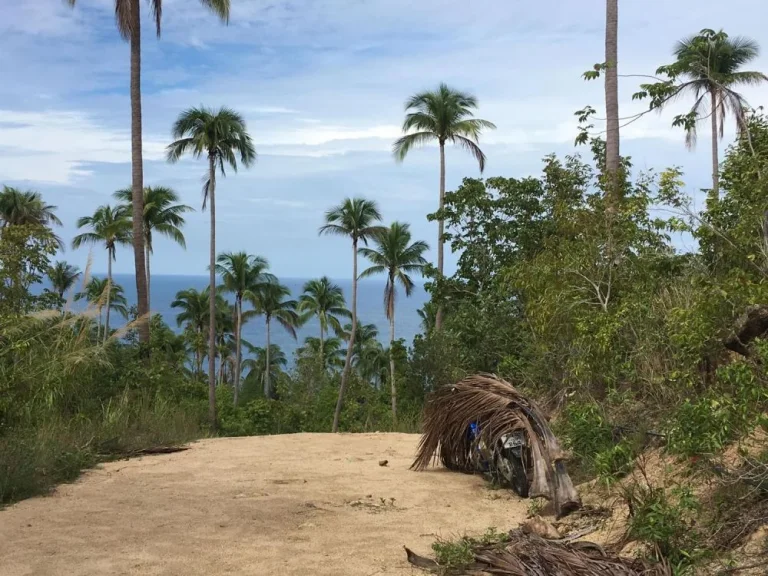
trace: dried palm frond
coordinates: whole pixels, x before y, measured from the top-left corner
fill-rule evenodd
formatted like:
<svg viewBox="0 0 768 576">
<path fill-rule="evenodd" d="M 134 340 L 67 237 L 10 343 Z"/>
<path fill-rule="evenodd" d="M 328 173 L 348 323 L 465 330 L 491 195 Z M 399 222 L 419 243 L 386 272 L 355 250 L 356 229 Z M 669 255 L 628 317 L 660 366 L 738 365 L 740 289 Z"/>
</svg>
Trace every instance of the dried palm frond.
<svg viewBox="0 0 768 576">
<path fill-rule="evenodd" d="M 531 453 L 533 476 L 530 492 L 531 497 L 542 497 L 552 500 L 558 513 L 580 507 L 580 500 L 566 471 L 564 461 L 566 457 L 550 428 L 544 415 L 535 403 L 521 395 L 511 384 L 493 375 L 480 374 L 468 377 L 453 385 L 446 386 L 435 391 L 426 403 L 423 416 L 423 433 L 412 469 L 425 470 L 438 456 L 446 468 L 467 472 L 474 472 L 470 439 L 467 432 L 472 422 L 479 424 L 481 437 L 486 446 L 493 446 L 504 436 L 520 430 L 525 431 Z"/>
<path fill-rule="evenodd" d="M 518 529 L 510 532 L 508 541 L 504 546 L 494 545 L 475 545 L 472 550 L 474 557 L 473 564 L 460 574 L 475 574 L 480 573 L 504 576 L 541 576 L 550 575 L 573 576 L 671 576 L 672 573 L 668 565 L 650 563 L 639 559 L 608 555 L 599 545 L 589 542 L 560 542 L 553 540 L 546 540 L 534 534 L 525 533 Z M 408 561 L 415 566 L 436 571 L 440 569 L 439 565 L 432 560 L 419 556 L 406 548 Z"/>
</svg>

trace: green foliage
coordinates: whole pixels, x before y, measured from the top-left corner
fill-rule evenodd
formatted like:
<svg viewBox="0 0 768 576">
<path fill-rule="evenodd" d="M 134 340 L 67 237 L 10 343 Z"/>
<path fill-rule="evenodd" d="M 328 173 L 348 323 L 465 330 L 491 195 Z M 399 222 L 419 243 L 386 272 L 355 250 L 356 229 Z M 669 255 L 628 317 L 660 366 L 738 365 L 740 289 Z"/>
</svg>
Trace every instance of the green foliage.
<svg viewBox="0 0 768 576">
<path fill-rule="evenodd" d="M 443 573 L 447 573 L 453 570 L 459 570 L 474 562 L 474 549 L 479 546 L 500 546 L 509 541 L 509 536 L 505 533 L 500 533 L 492 527 L 479 537 L 472 537 L 464 536 L 454 541 L 439 539 L 432 544 L 432 548 L 435 554 L 435 559 Z"/>
<path fill-rule="evenodd" d="M 49 269 L 51 259 L 58 250 L 58 242 L 54 235 L 48 228 L 38 225 L 9 225 L 0 229 L 0 318 L 22 314 L 56 304 L 50 292 L 37 295 L 30 291 L 30 287 L 42 281 Z"/>
</svg>

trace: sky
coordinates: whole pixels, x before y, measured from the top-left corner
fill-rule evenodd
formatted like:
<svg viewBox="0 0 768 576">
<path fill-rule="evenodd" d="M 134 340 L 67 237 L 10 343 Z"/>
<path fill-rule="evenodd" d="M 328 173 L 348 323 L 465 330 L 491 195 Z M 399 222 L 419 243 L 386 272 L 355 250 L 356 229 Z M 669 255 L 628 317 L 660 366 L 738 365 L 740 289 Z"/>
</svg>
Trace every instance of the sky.
<svg viewBox="0 0 768 576">
<path fill-rule="evenodd" d="M 409 221 L 414 237 L 434 245 L 438 227 L 426 219 L 438 200 L 439 160 L 437 147 L 420 148 L 399 165 L 392 157 L 391 144 L 401 133 L 404 100 L 415 92 L 436 87 L 441 82 L 476 95 L 480 105 L 476 116 L 493 121 L 498 128 L 480 138 L 488 159 L 485 176 L 521 177 L 538 174 L 547 153 L 572 154 L 577 123 L 573 113 L 588 104 L 603 112 L 603 83 L 583 81 L 580 74 L 604 58 L 604 1 L 549 0 L 233 0 L 230 23 L 226 27 L 194 0 L 163 0 L 163 36 L 158 39 L 143 2 L 143 108 L 145 185 L 171 185 L 196 212 L 187 216 L 187 250 L 156 238 L 152 273 L 204 275 L 208 260 L 208 213 L 201 212 L 201 181 L 206 162 L 189 159 L 171 166 L 163 159 L 172 123 L 181 111 L 192 106 L 230 106 L 244 115 L 259 154 L 256 165 L 217 181 L 217 251 L 245 251 L 267 257 L 275 274 L 286 277 L 350 276 L 350 248 L 344 239 L 317 236 L 325 210 L 351 195 L 376 199 L 386 221 Z M 78 0 L 73 10 L 61 0 L 0 0 L 0 171 L 0 183 L 40 191 L 65 223 L 59 233 L 68 243 L 77 232 L 74 221 L 112 199 L 112 192 L 130 185 L 129 47 L 115 30 L 112 0 Z M 705 28 L 723 28 L 728 34 L 749 36 L 768 49 L 766 0 L 703 1 L 699 0 L 623 0 L 619 17 L 619 74 L 649 74 L 669 60 L 674 41 Z M 622 131 L 622 153 L 631 156 L 636 170 L 680 166 L 691 194 L 710 183 L 708 132 L 702 129 L 696 151 L 686 151 L 682 133 L 669 125 L 674 114 L 685 109 L 685 100 L 666 113 L 647 115 Z M 479 177 L 477 165 L 463 150 L 447 150 L 447 187 L 454 190 L 464 177 Z M 620 78 L 620 112 L 623 117 L 643 107 L 630 99 L 642 79 Z M 768 104 L 768 86 L 743 90 L 751 105 Z M 119 273 L 131 273 L 134 259 L 122 248 L 113 269 Z M 90 251 L 69 249 L 59 257 L 84 267 Z M 93 249 L 93 271 L 106 270 L 106 252 Z M 768 57 L 761 55 L 751 68 L 768 71 Z M 455 265 L 454 255 L 447 258 L 447 272 Z"/>
</svg>

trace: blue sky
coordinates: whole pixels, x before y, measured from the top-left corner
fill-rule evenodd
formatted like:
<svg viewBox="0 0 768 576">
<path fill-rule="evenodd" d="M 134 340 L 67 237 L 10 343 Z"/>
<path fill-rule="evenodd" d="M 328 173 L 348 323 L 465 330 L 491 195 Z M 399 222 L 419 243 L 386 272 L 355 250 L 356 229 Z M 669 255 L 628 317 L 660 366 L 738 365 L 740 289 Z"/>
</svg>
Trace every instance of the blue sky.
<svg viewBox="0 0 768 576">
<path fill-rule="evenodd" d="M 378 200 L 386 220 L 410 221 L 415 236 L 435 245 L 436 226 L 425 218 L 437 205 L 438 149 L 425 147 L 398 166 L 390 154 L 391 142 L 399 135 L 403 102 L 412 93 L 444 82 L 475 93 L 481 102 L 478 116 L 496 122 L 498 129 L 482 138 L 489 176 L 524 176 L 538 173 L 543 155 L 572 153 L 576 126 L 573 112 L 587 104 L 603 110 L 602 83 L 582 81 L 581 73 L 603 58 L 604 2 L 489 0 L 232 0 L 232 21 L 225 27 L 193 0 L 164 0 L 164 36 L 156 40 L 146 9 L 144 25 L 144 123 L 145 183 L 171 185 L 199 211 L 204 164 L 190 160 L 171 166 L 163 160 L 173 120 L 185 107 L 229 105 L 244 114 L 260 155 L 253 169 L 226 176 L 217 189 L 218 250 L 245 250 L 268 257 L 276 274 L 289 277 L 350 275 L 349 246 L 341 239 L 316 237 L 323 211 L 346 196 L 361 195 Z M 119 37 L 113 22 L 113 0 L 79 0 L 75 11 L 59 0 L 0 1 L 0 183 L 36 189 L 58 208 L 66 241 L 75 234 L 74 221 L 110 199 L 113 191 L 130 183 L 128 47 Z M 621 3 L 619 42 L 620 73 L 644 74 L 669 61 L 671 48 L 677 39 L 707 26 L 753 37 L 768 50 L 765 0 L 734 0 L 722 2 L 644 0 Z M 687 152 L 680 132 L 669 127 L 674 112 L 648 116 L 622 131 L 622 152 L 631 155 L 637 169 L 680 165 L 691 192 L 709 184 L 709 140 L 703 130 L 697 151 Z M 186 251 L 163 240 L 156 241 L 153 273 L 203 274 L 208 260 L 208 213 L 197 212 L 188 216 Z M 463 176 L 478 176 L 477 166 L 462 151 L 448 151 L 448 189 L 455 188 Z M 626 77 L 621 80 L 621 115 L 640 109 L 630 98 L 639 80 Z M 768 88 L 744 90 L 752 105 L 768 104 Z M 131 272 L 133 259 L 125 249 L 117 254 L 116 272 Z M 83 267 L 89 251 L 68 249 L 62 257 Z M 105 253 L 94 249 L 94 270 L 106 269 Z M 753 68 L 768 70 L 768 59 L 762 55 Z"/>
</svg>

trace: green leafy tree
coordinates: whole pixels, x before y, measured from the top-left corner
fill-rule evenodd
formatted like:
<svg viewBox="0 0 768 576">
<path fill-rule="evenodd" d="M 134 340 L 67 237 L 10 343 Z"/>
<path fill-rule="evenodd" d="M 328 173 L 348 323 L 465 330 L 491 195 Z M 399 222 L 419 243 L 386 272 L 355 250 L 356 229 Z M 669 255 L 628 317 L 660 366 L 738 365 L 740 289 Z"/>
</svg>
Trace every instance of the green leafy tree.
<svg viewBox="0 0 768 576">
<path fill-rule="evenodd" d="M 30 291 L 31 286 L 40 283 L 50 266 L 50 260 L 58 251 L 58 243 L 54 235 L 47 227 L 39 225 L 13 225 L 0 228 L 0 317 L 11 316 L 15 317 L 48 304 L 44 295 L 37 295 Z"/>
<path fill-rule="evenodd" d="M 305 283 L 303 287 L 303 294 L 300 296 L 297 311 L 302 314 L 303 322 L 313 316 L 317 318 L 320 326 L 319 345 L 319 355 L 323 357 L 323 346 L 329 327 L 337 335 L 342 332 L 341 319 L 351 317 L 350 311 L 346 308 L 344 296 L 341 287 L 331 282 L 328 277 L 324 276 L 319 279 L 311 280 Z"/>
<path fill-rule="evenodd" d="M 131 117 L 132 217 L 132 232 L 139 318 L 146 319 L 139 323 L 139 336 L 142 343 L 149 344 L 149 306 L 144 245 L 145 235 L 143 230 L 144 200 L 141 83 L 141 1 L 115 0 L 115 9 L 116 25 L 120 36 L 130 44 L 130 93 Z M 209 9 L 225 23 L 229 21 L 231 0 L 200 0 L 201 4 Z M 150 10 L 155 23 L 156 33 L 160 37 L 163 11 L 163 0 L 149 0 Z M 77 0 L 66 0 L 70 7 L 74 7 Z"/>
<path fill-rule="evenodd" d="M 266 283 L 257 290 L 252 291 L 248 296 L 255 312 L 265 317 L 266 333 L 266 365 L 270 366 L 271 336 L 271 323 L 273 319 L 281 326 L 296 340 L 296 329 L 300 322 L 299 316 L 296 311 L 298 304 L 295 300 L 286 299 L 290 294 L 290 289 L 276 281 Z M 264 379 L 264 395 L 267 399 L 272 397 L 270 371 L 266 371 Z"/>
<path fill-rule="evenodd" d="M 338 206 L 332 208 L 326 212 L 325 217 L 326 224 L 320 228 L 320 234 L 336 235 L 348 237 L 352 240 L 353 256 L 353 265 L 351 319 L 353 328 L 350 335 L 348 348 L 332 427 L 333 433 L 338 432 L 339 419 L 343 404 L 343 397 L 348 383 L 352 360 L 352 355 L 355 339 L 355 329 L 357 325 L 358 250 L 360 241 L 367 245 L 368 239 L 382 231 L 383 227 L 377 224 L 382 219 L 376 202 L 360 198 L 347 198 Z"/>
<path fill-rule="evenodd" d="M 445 193 L 445 145 L 450 142 L 463 148 L 475 157 L 482 173 L 487 158 L 478 145 L 479 137 L 484 129 L 495 129 L 495 125 L 487 120 L 473 118 L 473 112 L 478 106 L 477 100 L 473 95 L 455 90 L 441 83 L 437 90 L 417 93 L 407 100 L 405 106 L 407 114 L 402 127 L 405 134 L 393 144 L 393 150 L 396 160 L 403 161 L 413 147 L 437 141 L 440 153 L 440 168 L 439 211 L 443 209 Z M 444 270 L 444 221 L 438 218 L 438 251 L 437 272 L 442 277 Z M 435 329 L 440 331 L 442 324 L 442 308 L 438 308 Z"/>
<path fill-rule="evenodd" d="M 233 403 L 237 405 L 239 396 L 242 352 L 241 341 L 242 336 L 243 314 L 242 306 L 244 297 L 250 297 L 262 289 L 267 282 L 274 280 L 274 276 L 267 272 L 269 265 L 267 260 L 263 257 L 250 255 L 244 252 L 233 253 L 229 252 L 218 255 L 216 270 L 221 277 L 223 290 L 235 295 L 235 347 L 234 372 L 235 378 Z"/>
<path fill-rule="evenodd" d="M 81 217 L 77 222 L 77 228 L 90 228 L 90 231 L 82 233 L 74 237 L 72 244 L 75 249 L 88 244 L 103 244 L 107 252 L 108 258 L 107 276 L 105 332 L 104 337 L 105 341 L 109 334 L 110 304 L 112 277 L 112 263 L 116 258 L 116 247 L 121 244 L 128 246 L 131 242 L 131 223 L 128 212 L 124 206 L 112 207 L 108 205 L 103 205 L 96 209 L 92 216 Z"/>
<path fill-rule="evenodd" d="M 428 245 L 422 241 L 411 242 L 411 236 L 409 224 L 393 222 L 387 230 L 374 238 L 375 248 L 362 247 L 359 252 L 373 264 L 361 273 L 360 278 L 386 273 L 387 279 L 384 292 L 384 302 L 385 312 L 390 324 L 390 352 L 394 350 L 395 336 L 395 316 L 396 284 L 400 284 L 408 298 L 413 292 L 414 284 L 410 274 L 421 274 L 427 262 L 423 255 L 428 249 Z M 395 380 L 395 360 L 392 354 L 389 360 L 390 371 L 391 404 L 393 420 L 397 421 L 397 394 Z"/>
<path fill-rule="evenodd" d="M 85 300 L 98 311 L 97 333 L 95 337 L 99 340 L 102 322 L 102 312 L 106 309 L 107 320 L 111 309 L 125 318 L 128 318 L 128 309 L 123 287 L 118 284 L 112 284 L 111 281 L 105 278 L 91 278 L 82 291 L 75 294 L 75 300 Z M 109 326 L 108 321 L 105 324 L 105 333 L 103 338 L 105 342 L 109 336 Z"/>
<path fill-rule="evenodd" d="M 75 266 L 63 261 L 58 261 L 48 270 L 47 275 L 53 290 L 59 297 L 63 299 L 65 293 L 70 290 L 81 275 L 81 271 Z"/>
<path fill-rule="evenodd" d="M 256 152 L 242 116 L 228 108 L 222 108 L 217 111 L 206 108 L 191 108 L 181 113 L 174 125 L 172 131 L 175 141 L 167 147 L 167 157 L 169 162 L 174 163 L 186 154 L 190 154 L 195 158 L 205 157 L 208 162 L 208 171 L 203 190 L 204 195 L 203 210 L 210 203 L 210 293 L 216 293 L 216 223 L 215 200 L 217 169 L 224 177 L 227 164 L 236 173 L 238 166 L 238 156 L 243 166 L 248 167 L 256 160 Z M 213 320 L 209 328 L 209 417 L 212 427 L 216 427 L 215 366 L 215 343 L 216 339 L 215 316 L 215 300 L 212 300 L 210 314 Z"/>
<path fill-rule="evenodd" d="M 143 222 L 147 290 L 147 307 L 151 310 L 151 269 L 150 262 L 153 251 L 153 238 L 155 233 L 171 239 L 185 249 L 186 244 L 182 229 L 185 223 L 183 214 L 193 210 L 190 206 L 179 204 L 179 195 L 169 187 L 157 186 L 144 188 L 143 209 Z M 127 207 L 131 207 L 132 197 L 132 189 L 124 189 L 114 193 L 115 198 L 123 202 Z"/>
</svg>

